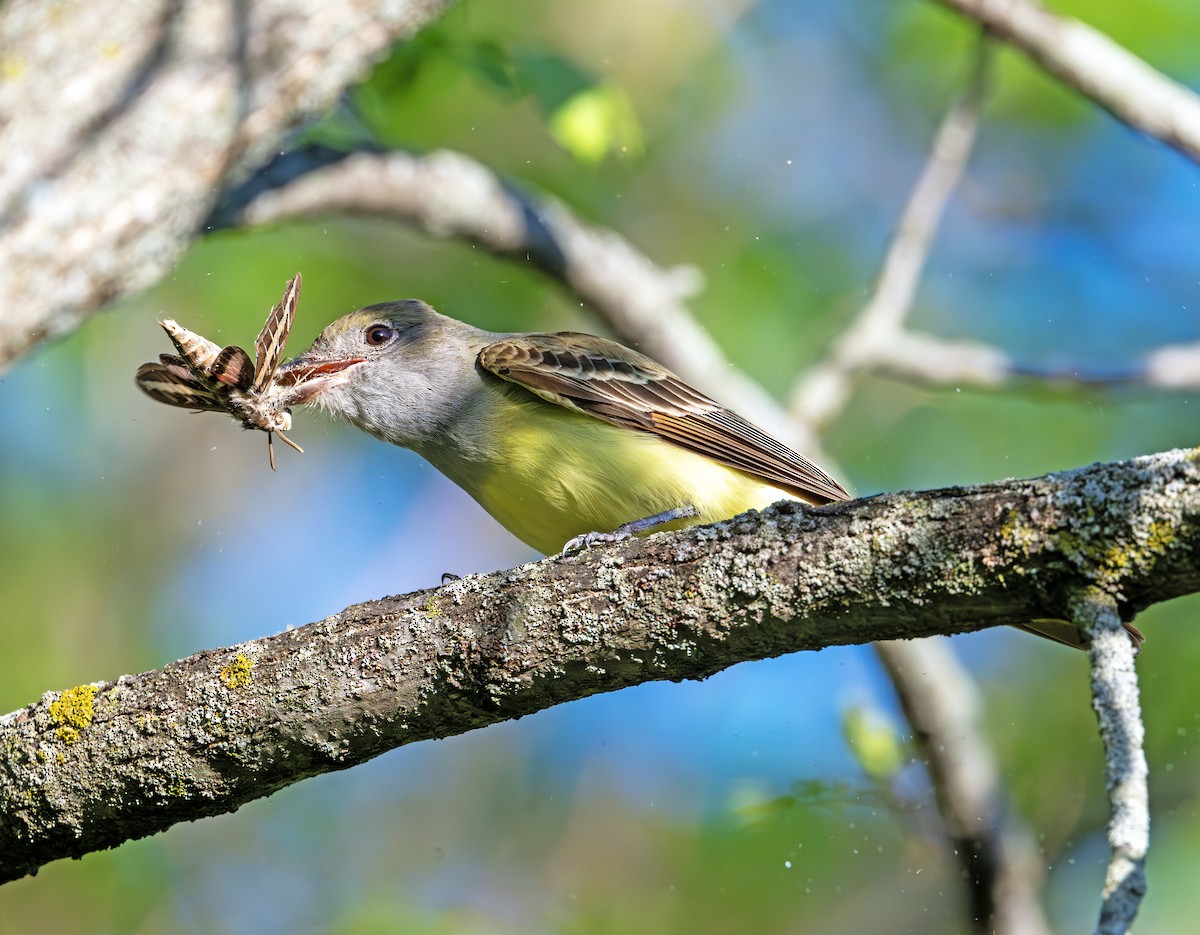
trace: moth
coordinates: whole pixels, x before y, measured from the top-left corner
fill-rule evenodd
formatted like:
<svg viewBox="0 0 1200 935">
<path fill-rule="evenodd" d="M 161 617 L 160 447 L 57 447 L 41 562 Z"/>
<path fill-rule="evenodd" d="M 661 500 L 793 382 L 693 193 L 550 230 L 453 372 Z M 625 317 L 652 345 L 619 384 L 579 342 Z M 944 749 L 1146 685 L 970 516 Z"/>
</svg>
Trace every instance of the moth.
<svg viewBox="0 0 1200 935">
<path fill-rule="evenodd" d="M 255 342 L 255 360 L 240 345 L 222 347 L 168 319 L 160 322 L 178 353 L 160 355 L 159 362 L 144 363 L 136 372 L 136 384 L 151 398 L 165 404 L 195 411 L 215 411 L 227 413 L 245 428 L 267 432 L 270 467 L 276 469 L 272 438 L 276 436 L 301 454 L 302 448 L 284 434 L 292 428 L 291 406 L 307 400 L 304 382 L 315 374 L 330 369 L 328 363 L 296 368 L 279 374 L 283 353 L 296 313 L 302 281 L 300 273 L 287 282 L 281 301 L 272 308 Z"/>
</svg>

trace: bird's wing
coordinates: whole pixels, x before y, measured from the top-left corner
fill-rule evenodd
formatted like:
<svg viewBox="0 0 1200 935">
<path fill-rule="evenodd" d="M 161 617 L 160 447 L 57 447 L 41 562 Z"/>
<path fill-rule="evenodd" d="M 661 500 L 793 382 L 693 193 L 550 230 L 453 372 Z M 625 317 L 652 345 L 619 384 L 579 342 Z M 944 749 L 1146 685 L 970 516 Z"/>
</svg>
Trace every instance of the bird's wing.
<svg viewBox="0 0 1200 935">
<path fill-rule="evenodd" d="M 548 401 L 598 418 L 618 426 L 654 433 L 669 442 L 756 477 L 815 504 L 850 498 L 848 493 L 824 471 L 727 408 L 694 389 L 656 362 L 619 344 L 589 335 L 570 333 L 511 335 L 483 348 L 478 357 L 479 366 L 502 379 L 519 385 Z"/>
</svg>

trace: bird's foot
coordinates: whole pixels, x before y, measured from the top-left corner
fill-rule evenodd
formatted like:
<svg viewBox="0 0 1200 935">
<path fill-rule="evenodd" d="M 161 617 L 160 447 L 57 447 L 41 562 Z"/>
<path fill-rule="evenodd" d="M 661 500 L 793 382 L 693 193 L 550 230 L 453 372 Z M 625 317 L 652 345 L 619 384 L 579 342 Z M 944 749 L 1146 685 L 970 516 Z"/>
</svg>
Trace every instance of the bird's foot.
<svg viewBox="0 0 1200 935">
<path fill-rule="evenodd" d="M 620 542 L 679 519 L 695 516 L 699 511 L 693 504 L 685 504 L 676 508 L 626 523 L 611 532 L 602 532 L 594 531 L 575 536 L 565 544 L 560 554 L 564 556 L 576 551 L 589 549 L 594 545 Z"/>
<path fill-rule="evenodd" d="M 594 531 L 575 536 L 564 545 L 560 555 L 565 556 L 575 551 L 588 550 L 594 545 L 616 543 L 633 537 L 634 533 L 621 528 L 609 533 Z"/>
</svg>

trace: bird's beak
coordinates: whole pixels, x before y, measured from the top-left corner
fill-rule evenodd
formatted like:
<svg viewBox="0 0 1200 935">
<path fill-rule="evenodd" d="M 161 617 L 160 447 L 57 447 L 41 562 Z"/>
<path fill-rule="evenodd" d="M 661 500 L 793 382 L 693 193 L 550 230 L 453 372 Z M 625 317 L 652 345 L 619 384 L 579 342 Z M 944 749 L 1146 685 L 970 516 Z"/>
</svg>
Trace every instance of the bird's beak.
<svg viewBox="0 0 1200 935">
<path fill-rule="evenodd" d="M 286 389 L 284 405 L 288 406 L 307 403 L 323 392 L 346 382 L 353 367 L 366 361 L 366 358 L 357 357 L 334 359 L 323 359 L 302 355 L 279 367 L 275 380 L 276 384 Z"/>
</svg>

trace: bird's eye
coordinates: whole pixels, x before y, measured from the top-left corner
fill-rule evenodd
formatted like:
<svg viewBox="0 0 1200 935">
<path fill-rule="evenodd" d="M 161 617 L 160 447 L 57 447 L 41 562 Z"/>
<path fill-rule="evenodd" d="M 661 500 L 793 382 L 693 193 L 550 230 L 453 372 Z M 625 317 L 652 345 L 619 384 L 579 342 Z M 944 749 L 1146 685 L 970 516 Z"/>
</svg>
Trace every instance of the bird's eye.
<svg viewBox="0 0 1200 935">
<path fill-rule="evenodd" d="M 384 324 L 372 324 L 365 330 L 365 340 L 368 345 L 374 347 L 378 347 L 384 345 L 392 339 L 396 333 L 394 328 Z"/>
</svg>

